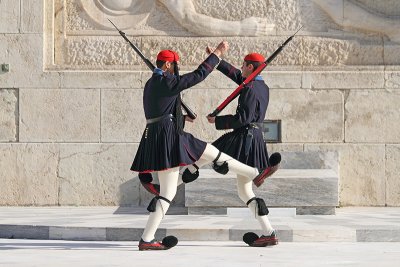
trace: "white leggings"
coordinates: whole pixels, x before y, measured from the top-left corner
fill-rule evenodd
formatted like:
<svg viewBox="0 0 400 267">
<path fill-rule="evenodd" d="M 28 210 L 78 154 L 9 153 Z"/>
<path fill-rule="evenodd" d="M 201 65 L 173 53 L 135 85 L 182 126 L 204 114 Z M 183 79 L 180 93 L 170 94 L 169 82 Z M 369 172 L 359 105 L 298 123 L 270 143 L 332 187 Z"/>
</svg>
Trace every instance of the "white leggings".
<svg viewBox="0 0 400 267">
<path fill-rule="evenodd" d="M 223 153 L 222 153 L 218 161 L 220 163 L 228 160 L 229 170 L 234 171 L 237 175 L 237 187 L 239 198 L 245 203 L 246 203 L 255 196 L 252 187 L 252 182 L 253 176 L 247 176 L 252 174 L 249 168 L 255 169 L 238 161 Z M 259 222 L 263 230 L 263 235 L 269 235 L 274 231 L 266 215 L 260 217 L 257 212 L 258 212 L 256 203 L 257 202 L 253 201 L 249 203 L 248 207 Z M 195 164 L 200 168 L 205 165 L 213 161 L 216 157 L 219 151 L 218 149 L 211 145 L 207 145 L 206 151 L 208 152 L 207 154 L 213 157 L 210 161 L 210 157 L 201 157 Z M 192 164 L 187 167 L 193 173 L 196 169 Z M 180 174 L 178 181 L 178 185 L 184 182 L 182 180 L 182 175 Z M 242 174 L 247 171 L 249 175 Z M 181 173 L 187 168 L 183 168 L 180 173 Z M 259 173 L 256 169 L 256 175 Z"/>
<path fill-rule="evenodd" d="M 242 163 L 223 153 L 222 153 L 218 161 L 221 162 L 227 161 L 229 165 L 229 169 L 238 175 L 238 189 L 240 198 L 246 202 L 255 195 L 252 190 L 252 179 L 258 175 L 258 170 Z M 158 177 L 160 185 L 160 196 L 172 201 L 176 194 L 178 184 L 179 172 L 179 167 L 175 167 L 167 170 L 158 172 Z M 169 203 L 161 199 L 159 199 L 156 204 L 156 208 L 155 212 L 151 212 L 142 237 L 144 241 L 148 242 L 154 239 L 154 235 L 160 224 L 170 205 Z M 195 163 L 200 167 L 213 161 L 219 155 L 219 150 L 210 144 L 207 144 L 206 148 L 200 159 Z M 269 234 L 273 231 L 266 216 L 259 216 L 255 213 L 256 218 L 260 221 L 263 229 L 266 233 L 264 234 Z M 249 208 L 254 212 L 256 209 L 256 204 L 254 201 L 249 204 Z"/>
</svg>

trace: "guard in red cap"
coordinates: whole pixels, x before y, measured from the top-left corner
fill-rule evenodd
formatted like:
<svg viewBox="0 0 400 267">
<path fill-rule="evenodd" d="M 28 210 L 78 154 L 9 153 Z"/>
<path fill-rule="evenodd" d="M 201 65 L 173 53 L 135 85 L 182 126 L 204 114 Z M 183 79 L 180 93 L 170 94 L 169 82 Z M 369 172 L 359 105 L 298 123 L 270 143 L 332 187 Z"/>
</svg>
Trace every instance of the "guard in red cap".
<svg viewBox="0 0 400 267">
<path fill-rule="evenodd" d="M 265 141 L 263 139 L 262 130 L 262 123 L 265 117 L 269 101 L 269 88 L 265 83 L 262 77 L 259 74 L 255 79 L 244 87 L 240 94 L 235 114 L 212 117 L 208 116 L 208 121 L 215 124 L 217 130 L 233 129 L 233 131 L 225 134 L 215 141 L 213 145 L 223 152 L 229 155 L 243 163 L 261 169 L 267 170 L 272 168 L 269 175 L 277 170 L 280 162 L 281 158 L 279 153 L 273 153 L 269 159 Z M 247 233 L 242 239 L 251 246 L 263 246 L 276 245 L 278 242 L 275 232 L 270 223 L 267 217 L 268 211 L 263 199 L 256 197 L 252 189 L 252 181 L 245 177 L 237 175 L 237 185 L 239 197 L 250 209 L 261 225 L 264 234 L 260 237 L 253 233 L 251 234 Z M 242 64 L 241 71 L 225 61 L 222 60 L 217 69 L 238 84 L 240 84 L 265 61 L 264 55 L 256 53 L 251 53 L 245 56 Z M 264 181 L 264 179 L 254 179 L 255 186 L 260 186 Z"/>
<path fill-rule="evenodd" d="M 156 195 L 147 207 L 150 215 L 141 239 L 139 243 L 139 250 L 163 250 L 168 249 L 176 245 L 178 241 L 175 236 L 166 236 L 161 243 L 153 238 L 162 219 L 165 215 L 176 193 L 180 166 L 187 166 L 199 161 L 207 163 L 214 161 L 217 166 L 229 160 L 229 168 L 234 172 L 248 179 L 261 179 L 266 175 L 256 168 L 248 166 L 219 151 L 212 145 L 202 141 L 183 131 L 185 117 L 182 114 L 180 92 L 195 85 L 205 79 L 220 61 L 218 57 L 228 50 L 227 42 L 221 42 L 217 47 L 195 71 L 179 76 L 178 71 L 179 57 L 176 52 L 169 50 L 163 50 L 157 56 L 156 66 L 152 76 L 145 84 L 143 96 L 143 106 L 147 124 L 141 139 L 131 170 L 143 175 L 150 174 L 150 180 L 153 172 L 157 173 L 160 185 L 152 188 Z"/>
<path fill-rule="evenodd" d="M 219 154 L 213 161 L 213 168 L 218 172 L 224 174 L 236 167 L 237 163 L 233 160 L 226 161 L 226 155 L 220 153 L 223 152 L 240 162 L 260 170 L 260 174 L 253 180 L 249 178 L 249 175 L 244 175 L 237 172 L 237 186 L 239 196 L 242 200 L 250 209 L 262 227 L 263 233 L 260 237 L 256 234 L 251 232 L 247 233 L 243 236 L 243 240 L 250 246 L 259 247 L 270 246 L 278 244 L 278 238 L 267 217 L 269 211 L 263 199 L 256 197 L 252 189 L 252 183 L 259 187 L 269 175 L 275 172 L 278 168 L 281 158 L 280 153 L 274 153 L 268 158 L 267 148 L 262 136 L 261 127 L 261 122 L 264 120 L 269 100 L 269 89 L 263 80 L 261 76 L 257 76 L 254 80 L 246 85 L 240 94 L 236 114 L 213 117 L 207 116 L 209 123 L 215 123 L 216 129 L 233 129 L 233 131 L 225 134 L 215 141 L 212 145 L 220 150 Z M 252 53 L 245 56 L 241 71 L 237 69 L 225 61 L 221 61 L 217 69 L 238 84 L 240 84 L 266 59 L 260 54 L 256 53 Z M 202 166 L 209 163 L 209 159 L 201 159 L 194 164 L 186 167 L 182 169 L 180 179 L 178 184 L 192 182 L 200 175 L 198 169 Z M 146 178 L 148 184 L 153 189 L 145 188 L 150 192 L 156 195 L 160 195 L 158 185 L 151 183 L 151 176 Z M 211 49 L 206 49 L 210 53 Z"/>
<path fill-rule="evenodd" d="M 255 79 L 244 87 L 240 94 L 235 114 L 212 117 L 208 117 L 208 121 L 215 124 L 217 130 L 234 129 L 230 132 L 225 134 L 215 141 L 213 145 L 223 152 L 229 155 L 243 163 L 257 168 L 270 171 L 269 176 L 278 169 L 281 158 L 280 153 L 275 153 L 268 157 L 267 147 L 262 134 L 262 123 L 265 117 L 269 101 L 269 88 L 264 81 L 259 74 Z M 275 232 L 270 223 L 267 217 L 268 211 L 263 199 L 256 197 L 252 189 L 252 182 L 258 187 L 264 182 L 264 179 L 255 179 L 252 181 L 243 176 L 237 175 L 237 185 L 239 197 L 247 205 L 259 222 L 264 234 L 260 237 L 253 233 L 244 235 L 243 239 L 249 246 L 265 246 L 276 245 L 278 242 Z M 245 56 L 242 64 L 241 71 L 225 61 L 222 60 L 217 69 L 236 83 L 240 84 L 265 61 L 264 56 L 258 53 L 251 53 Z"/>
<path fill-rule="evenodd" d="M 268 173 L 268 175 L 251 180 L 247 177 L 237 174 L 237 181 L 238 195 L 254 214 L 255 218 L 259 221 L 264 234 L 260 237 L 254 233 L 248 233 L 243 236 L 243 240 L 250 246 L 256 246 L 258 247 L 276 245 L 278 241 L 276 234 L 267 217 L 268 210 L 263 199 L 256 197 L 252 189 L 252 182 L 258 187 L 264 182 L 265 178 L 269 176 L 278 169 L 281 158 L 280 153 L 275 153 L 268 157 L 267 147 L 263 137 L 261 129 L 268 105 L 269 99 L 269 88 L 265 83 L 262 77 L 259 74 L 254 80 L 246 85 L 240 93 L 236 114 L 213 117 L 207 116 L 208 121 L 215 124 L 216 129 L 221 130 L 232 129 L 232 131 L 223 135 L 212 144 L 222 152 L 243 163 L 250 166 L 255 167 Z M 240 70 L 223 60 L 220 63 L 217 68 L 222 73 L 239 85 L 266 60 L 263 55 L 256 53 L 250 53 L 244 57 L 244 61 Z M 198 175 L 198 168 L 202 166 L 202 162 L 197 162 L 195 168 L 192 165 L 183 171 L 182 182 L 190 182 L 196 179 Z M 228 171 L 219 165 L 213 164 L 213 169 L 220 173 L 224 174 Z M 211 52 L 210 48 L 207 52 Z"/>
</svg>

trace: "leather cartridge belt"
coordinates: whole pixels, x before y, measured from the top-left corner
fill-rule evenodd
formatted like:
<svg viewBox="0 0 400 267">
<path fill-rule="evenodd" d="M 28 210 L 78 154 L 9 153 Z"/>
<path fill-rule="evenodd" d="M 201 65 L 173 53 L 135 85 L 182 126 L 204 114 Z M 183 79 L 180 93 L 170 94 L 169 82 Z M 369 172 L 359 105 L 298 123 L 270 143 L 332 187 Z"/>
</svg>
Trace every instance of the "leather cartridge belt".
<svg viewBox="0 0 400 267">
<path fill-rule="evenodd" d="M 173 114 L 165 114 L 167 115 L 162 115 L 162 116 L 149 119 L 146 120 L 147 125 L 148 124 L 152 124 L 163 120 L 168 118 L 170 119 L 174 118 Z"/>
</svg>

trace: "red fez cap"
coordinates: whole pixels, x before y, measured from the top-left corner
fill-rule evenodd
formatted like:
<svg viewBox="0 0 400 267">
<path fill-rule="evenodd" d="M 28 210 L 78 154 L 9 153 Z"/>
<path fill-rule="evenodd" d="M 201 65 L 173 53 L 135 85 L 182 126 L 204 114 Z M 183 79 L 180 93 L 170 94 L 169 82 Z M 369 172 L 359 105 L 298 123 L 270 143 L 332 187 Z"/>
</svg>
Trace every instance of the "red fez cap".
<svg viewBox="0 0 400 267">
<path fill-rule="evenodd" d="M 179 56 L 175 51 L 169 50 L 163 50 L 159 52 L 157 56 L 157 60 L 167 61 L 171 62 L 175 61 L 179 61 Z"/>
<path fill-rule="evenodd" d="M 260 55 L 262 54 L 255 53 L 251 53 L 245 56 L 244 61 L 249 61 L 260 62 L 264 62 L 265 60 L 264 56 Z"/>
</svg>

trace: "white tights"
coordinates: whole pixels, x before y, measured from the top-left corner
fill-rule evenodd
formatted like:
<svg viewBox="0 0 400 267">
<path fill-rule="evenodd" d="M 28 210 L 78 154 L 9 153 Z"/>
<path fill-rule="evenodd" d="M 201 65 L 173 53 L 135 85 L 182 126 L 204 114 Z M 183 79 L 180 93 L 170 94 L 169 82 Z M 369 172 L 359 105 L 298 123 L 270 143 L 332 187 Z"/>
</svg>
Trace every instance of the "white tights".
<svg viewBox="0 0 400 267">
<path fill-rule="evenodd" d="M 177 190 L 177 184 L 179 173 L 179 167 L 175 167 L 167 170 L 158 172 L 158 177 L 160 185 L 160 196 L 164 197 L 171 201 L 172 201 L 176 194 Z M 169 203 L 161 199 L 159 199 L 156 204 L 156 207 L 155 211 L 150 213 L 142 238 L 144 241 L 149 242 L 154 239 L 155 233 L 160 224 L 162 219 L 166 213 L 170 205 Z"/>
<path fill-rule="evenodd" d="M 251 172 L 248 168 L 255 169 L 239 162 L 239 161 L 233 159 L 229 156 L 223 153 L 222 153 L 218 161 L 221 163 L 228 160 L 229 169 L 233 171 L 237 174 L 237 186 L 238 194 L 241 200 L 246 204 L 251 198 L 255 197 L 252 187 L 252 180 L 258 173 L 257 169 L 255 175 L 248 176 Z M 249 203 L 248 207 L 254 215 L 259 222 L 263 230 L 263 235 L 269 235 L 274 231 L 266 215 L 260 216 L 258 214 L 257 206 L 255 200 Z M 218 154 L 219 150 L 211 145 L 207 145 L 206 149 L 204 153 L 211 156 L 211 161 L 209 157 L 201 157 L 195 164 L 200 168 L 205 165 L 208 164 L 214 160 Z M 193 165 L 190 165 L 187 167 L 192 173 L 196 171 L 196 169 Z M 235 171 L 237 168 L 243 170 L 247 170 L 248 175 Z M 183 184 L 182 178 L 182 174 L 179 174 L 178 185 Z M 185 169 L 183 167 L 180 173 L 182 173 Z"/>
<path fill-rule="evenodd" d="M 229 165 L 229 169 L 238 175 L 238 188 L 239 196 L 245 203 L 254 196 L 252 189 L 252 179 L 258 175 L 258 170 L 242 163 L 223 153 L 222 153 L 218 161 L 221 162 L 227 161 Z M 179 173 L 179 167 L 175 167 L 164 171 L 159 171 L 158 175 L 160 186 L 160 196 L 172 201 L 176 194 L 179 179 L 181 180 Z M 148 242 L 154 239 L 155 233 L 168 209 L 170 204 L 160 198 L 156 204 L 156 211 L 151 212 L 142 237 L 144 241 Z M 200 159 L 195 163 L 200 167 L 210 163 L 218 156 L 220 150 L 209 144 L 207 144 L 206 148 Z M 249 205 L 249 207 L 259 221 L 266 235 L 269 235 L 273 230 L 268 220 L 267 216 L 258 216 L 256 209 L 256 202 L 252 201 Z"/>
<path fill-rule="evenodd" d="M 255 195 L 252 189 L 252 180 L 249 181 L 248 178 L 240 175 L 237 175 L 237 186 L 238 194 L 241 200 L 245 203 L 247 203 L 251 198 L 255 197 Z M 253 201 L 249 203 L 248 207 L 259 222 L 262 228 L 264 236 L 265 235 L 271 235 L 274 230 L 271 225 L 267 216 L 268 215 L 259 216 L 256 201 Z"/>
</svg>

